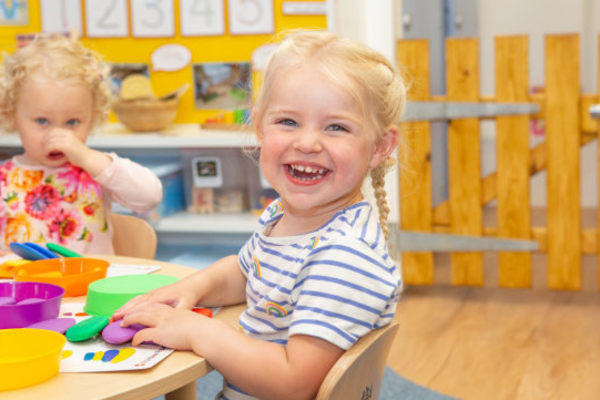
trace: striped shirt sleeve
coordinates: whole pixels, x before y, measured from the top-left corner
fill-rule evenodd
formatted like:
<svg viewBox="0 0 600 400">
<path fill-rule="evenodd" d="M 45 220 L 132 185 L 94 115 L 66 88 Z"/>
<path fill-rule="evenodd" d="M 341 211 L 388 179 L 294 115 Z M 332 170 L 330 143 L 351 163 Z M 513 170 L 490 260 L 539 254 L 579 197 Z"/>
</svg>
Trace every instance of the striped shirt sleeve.
<svg viewBox="0 0 600 400">
<path fill-rule="evenodd" d="M 388 323 L 393 316 L 399 293 L 400 279 L 398 270 L 395 266 L 385 262 L 370 246 L 360 239 L 346 237 L 315 248 L 307 258 L 298 278 L 292 294 L 295 304 L 289 335 L 302 334 L 318 337 L 344 349 L 351 347 L 358 339 L 371 330 Z"/>
</svg>

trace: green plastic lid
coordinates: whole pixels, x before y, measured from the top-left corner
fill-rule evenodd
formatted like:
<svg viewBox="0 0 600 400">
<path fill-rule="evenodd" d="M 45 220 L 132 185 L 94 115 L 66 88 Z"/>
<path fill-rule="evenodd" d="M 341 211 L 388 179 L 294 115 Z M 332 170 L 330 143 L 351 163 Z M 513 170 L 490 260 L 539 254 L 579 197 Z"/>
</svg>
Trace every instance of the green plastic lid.
<svg viewBox="0 0 600 400">
<path fill-rule="evenodd" d="M 154 289 L 171 284 L 179 280 L 172 276 L 156 274 L 149 274 L 147 275 L 127 275 L 110 277 L 92 282 L 89 286 L 84 311 L 91 315 L 100 315 L 109 317 L 119 308 L 129 300 L 136 296 L 146 293 Z"/>
</svg>

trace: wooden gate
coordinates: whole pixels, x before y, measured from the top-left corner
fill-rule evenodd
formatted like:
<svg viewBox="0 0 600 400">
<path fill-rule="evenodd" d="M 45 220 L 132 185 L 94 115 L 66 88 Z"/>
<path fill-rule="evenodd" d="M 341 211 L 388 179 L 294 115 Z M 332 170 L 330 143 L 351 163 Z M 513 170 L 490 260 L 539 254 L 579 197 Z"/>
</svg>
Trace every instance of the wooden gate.
<svg viewBox="0 0 600 400">
<path fill-rule="evenodd" d="M 495 98 L 482 98 L 479 93 L 479 59 L 477 39 L 449 38 L 446 42 L 446 97 L 431 97 L 429 90 L 429 53 L 427 40 L 402 40 L 397 43 L 397 63 L 405 70 L 410 86 L 409 101 L 526 103 L 531 101 L 540 105 L 540 112 L 536 115 L 505 115 L 496 117 L 496 172 L 482 178 L 480 168 L 480 138 L 479 117 L 449 119 L 447 148 L 449 193 L 448 200 L 434 207 L 432 201 L 430 122 L 426 120 L 403 123 L 399 156 L 400 214 L 402 230 L 515 239 L 532 239 L 538 242 L 540 250 L 547 253 L 547 287 L 553 289 L 581 289 L 582 253 L 598 254 L 598 229 L 582 230 L 580 223 L 580 147 L 598 136 L 598 123 L 588 115 L 590 106 L 598 101 L 598 95 L 580 94 L 579 36 L 573 35 L 548 35 L 545 39 L 545 90 L 543 94 L 529 94 L 529 45 L 527 36 L 496 37 L 495 42 Z M 532 278 L 531 252 L 499 252 L 499 285 L 503 287 L 530 287 Z M 482 285 L 484 281 L 482 252 L 451 252 L 451 282 L 456 285 Z M 434 280 L 434 259 L 432 251 L 403 252 L 402 259 L 405 282 L 409 284 L 432 284 Z M 530 177 L 543 170 L 547 173 L 547 215 L 545 227 L 531 226 Z M 530 118 L 544 119 L 546 128 L 545 143 L 529 148 Z M 497 200 L 497 228 L 484 227 L 482 208 L 493 200 Z"/>
</svg>

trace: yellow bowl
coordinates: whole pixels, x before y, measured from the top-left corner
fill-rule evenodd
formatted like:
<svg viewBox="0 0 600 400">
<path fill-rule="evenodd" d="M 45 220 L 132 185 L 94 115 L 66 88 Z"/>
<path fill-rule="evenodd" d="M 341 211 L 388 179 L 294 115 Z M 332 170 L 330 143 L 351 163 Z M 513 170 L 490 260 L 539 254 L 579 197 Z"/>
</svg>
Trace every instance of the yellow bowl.
<svg viewBox="0 0 600 400">
<path fill-rule="evenodd" d="M 66 342 L 65 336 L 53 331 L 37 329 L 19 328 L 21 329 L 6 329 L 0 330 L 0 390 L 11 390 L 37 384 L 50 379 L 58 373 L 60 362 L 60 353 Z"/>
</svg>

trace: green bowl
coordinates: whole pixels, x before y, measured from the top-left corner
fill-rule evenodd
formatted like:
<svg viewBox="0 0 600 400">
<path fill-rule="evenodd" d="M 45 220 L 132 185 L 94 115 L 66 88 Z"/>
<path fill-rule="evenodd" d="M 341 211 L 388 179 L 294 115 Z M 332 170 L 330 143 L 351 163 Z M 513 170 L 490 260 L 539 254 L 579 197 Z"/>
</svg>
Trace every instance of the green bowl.
<svg viewBox="0 0 600 400">
<path fill-rule="evenodd" d="M 148 292 L 154 289 L 171 284 L 179 280 L 171 276 L 156 274 L 149 274 L 147 275 L 127 275 L 111 277 L 102 279 L 92 282 L 89 286 L 84 311 L 88 314 L 98 316 L 105 316 L 110 317 L 119 308 L 128 301 L 134 297 Z"/>
</svg>

